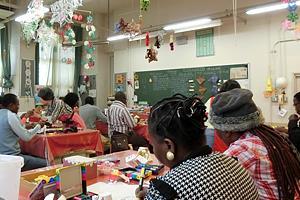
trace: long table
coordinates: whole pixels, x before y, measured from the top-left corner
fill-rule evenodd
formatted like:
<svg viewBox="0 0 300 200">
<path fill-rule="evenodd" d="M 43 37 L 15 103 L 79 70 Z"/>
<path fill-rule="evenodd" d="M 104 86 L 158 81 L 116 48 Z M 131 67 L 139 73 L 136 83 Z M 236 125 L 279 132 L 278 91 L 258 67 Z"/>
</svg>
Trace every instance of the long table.
<svg viewBox="0 0 300 200">
<path fill-rule="evenodd" d="M 120 159 L 120 163 L 119 163 L 118 167 L 122 168 L 129 167 L 129 165 L 125 163 L 125 158 L 130 155 L 135 154 L 138 152 L 131 150 L 127 150 L 129 151 L 124 151 L 110 154 L 97 157 L 95 159 L 111 158 L 111 157 Z M 21 181 L 20 188 L 19 200 L 24 200 L 28 199 L 28 195 L 29 195 L 31 191 L 28 190 L 25 185 L 21 184 L 23 183 Z M 108 182 L 110 177 L 109 175 L 99 175 L 97 178 L 90 180 L 87 181 L 87 185 L 91 185 L 98 182 Z M 34 170 L 23 172 L 22 172 L 21 176 L 26 175 L 38 173 L 42 171 L 45 171 L 51 169 L 55 169 L 59 167 L 62 167 L 62 165 L 54 165 L 56 166 L 52 166 L 44 168 Z M 151 155 L 152 160 L 153 160 L 152 164 L 159 164 L 158 160 L 156 159 L 154 155 Z M 165 166 L 160 172 L 159 176 L 165 174 L 168 169 Z"/>
<path fill-rule="evenodd" d="M 95 151 L 98 155 L 102 155 L 104 152 L 103 145 L 101 141 L 101 137 L 98 130 L 85 130 L 75 133 L 50 134 L 44 135 L 37 135 L 28 142 L 20 141 L 20 144 L 22 153 L 32 155 L 37 157 L 46 158 L 50 164 L 53 164 L 55 158 L 63 156 L 68 153 L 72 152 L 76 152 L 82 150 L 91 150 Z"/>
</svg>

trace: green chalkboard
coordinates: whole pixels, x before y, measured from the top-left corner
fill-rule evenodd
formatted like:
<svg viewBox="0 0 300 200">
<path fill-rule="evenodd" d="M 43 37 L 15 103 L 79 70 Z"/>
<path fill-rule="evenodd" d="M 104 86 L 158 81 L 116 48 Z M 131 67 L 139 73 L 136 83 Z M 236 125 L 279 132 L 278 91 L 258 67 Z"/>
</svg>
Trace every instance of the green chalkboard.
<svg viewBox="0 0 300 200">
<path fill-rule="evenodd" d="M 204 102 L 212 96 L 216 94 L 220 84 L 229 79 L 244 80 L 248 81 L 248 77 L 249 71 L 248 64 L 238 64 L 234 65 L 214 66 L 205 67 L 187 68 L 166 70 L 135 72 L 134 78 L 135 96 L 136 94 L 139 102 L 146 102 L 150 105 L 152 105 L 163 98 L 171 96 L 177 93 L 180 93 L 189 96 L 196 94 L 201 97 Z"/>
</svg>

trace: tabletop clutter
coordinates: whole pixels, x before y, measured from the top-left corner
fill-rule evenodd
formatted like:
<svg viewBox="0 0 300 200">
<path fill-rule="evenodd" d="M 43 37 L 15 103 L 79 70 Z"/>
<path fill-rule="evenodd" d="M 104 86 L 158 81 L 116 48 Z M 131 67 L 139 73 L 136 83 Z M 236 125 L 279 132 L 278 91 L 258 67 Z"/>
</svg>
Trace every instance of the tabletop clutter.
<svg viewBox="0 0 300 200">
<path fill-rule="evenodd" d="M 87 181 L 95 179 L 99 176 L 109 176 L 109 183 L 116 183 L 121 182 L 129 184 L 136 184 L 140 181 L 141 186 L 143 183 L 143 179 L 154 175 L 158 175 L 160 170 L 165 166 L 161 165 L 151 165 L 152 160 L 148 148 L 140 148 L 137 153 L 125 157 L 126 167 L 120 165 L 120 160 L 113 157 L 113 153 L 111 157 L 103 158 L 89 158 L 81 156 L 72 156 L 63 159 L 63 166 L 56 169 L 53 169 L 41 171 L 34 174 L 26 175 L 21 176 L 21 181 L 28 187 L 32 189 L 28 199 L 33 200 L 52 200 L 56 199 L 61 200 L 73 198 L 75 200 L 103 200 L 112 199 L 111 194 L 98 194 L 87 191 Z"/>
</svg>

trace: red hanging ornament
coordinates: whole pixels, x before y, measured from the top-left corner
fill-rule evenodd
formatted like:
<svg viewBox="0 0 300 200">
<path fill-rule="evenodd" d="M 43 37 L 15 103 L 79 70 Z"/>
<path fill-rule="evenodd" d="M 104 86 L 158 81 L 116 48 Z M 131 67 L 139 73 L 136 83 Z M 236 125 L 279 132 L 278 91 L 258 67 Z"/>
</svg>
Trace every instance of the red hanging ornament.
<svg viewBox="0 0 300 200">
<path fill-rule="evenodd" d="M 150 39 L 149 32 L 147 32 L 146 35 L 145 42 L 147 47 L 148 47 L 150 43 Z"/>
<path fill-rule="evenodd" d="M 78 20 L 78 16 L 79 15 L 75 14 L 74 13 L 73 18 L 76 22 Z"/>
<path fill-rule="evenodd" d="M 82 15 L 78 15 L 78 21 L 82 21 L 83 20 L 83 16 Z"/>
</svg>

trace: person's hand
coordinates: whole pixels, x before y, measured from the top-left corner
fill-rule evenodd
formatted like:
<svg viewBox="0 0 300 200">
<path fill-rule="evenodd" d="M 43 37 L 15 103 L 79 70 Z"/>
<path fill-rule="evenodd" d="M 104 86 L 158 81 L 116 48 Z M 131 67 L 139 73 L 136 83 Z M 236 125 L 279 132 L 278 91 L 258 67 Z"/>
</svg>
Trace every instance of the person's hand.
<svg viewBox="0 0 300 200">
<path fill-rule="evenodd" d="M 34 115 L 34 110 L 29 110 L 31 111 L 27 111 L 27 112 L 24 116 L 25 118 L 29 118 L 29 117 Z"/>
<path fill-rule="evenodd" d="M 148 188 L 147 187 L 143 187 L 141 191 L 139 187 L 135 190 L 135 192 L 136 198 L 140 199 L 144 199 L 146 195 Z"/>
</svg>

